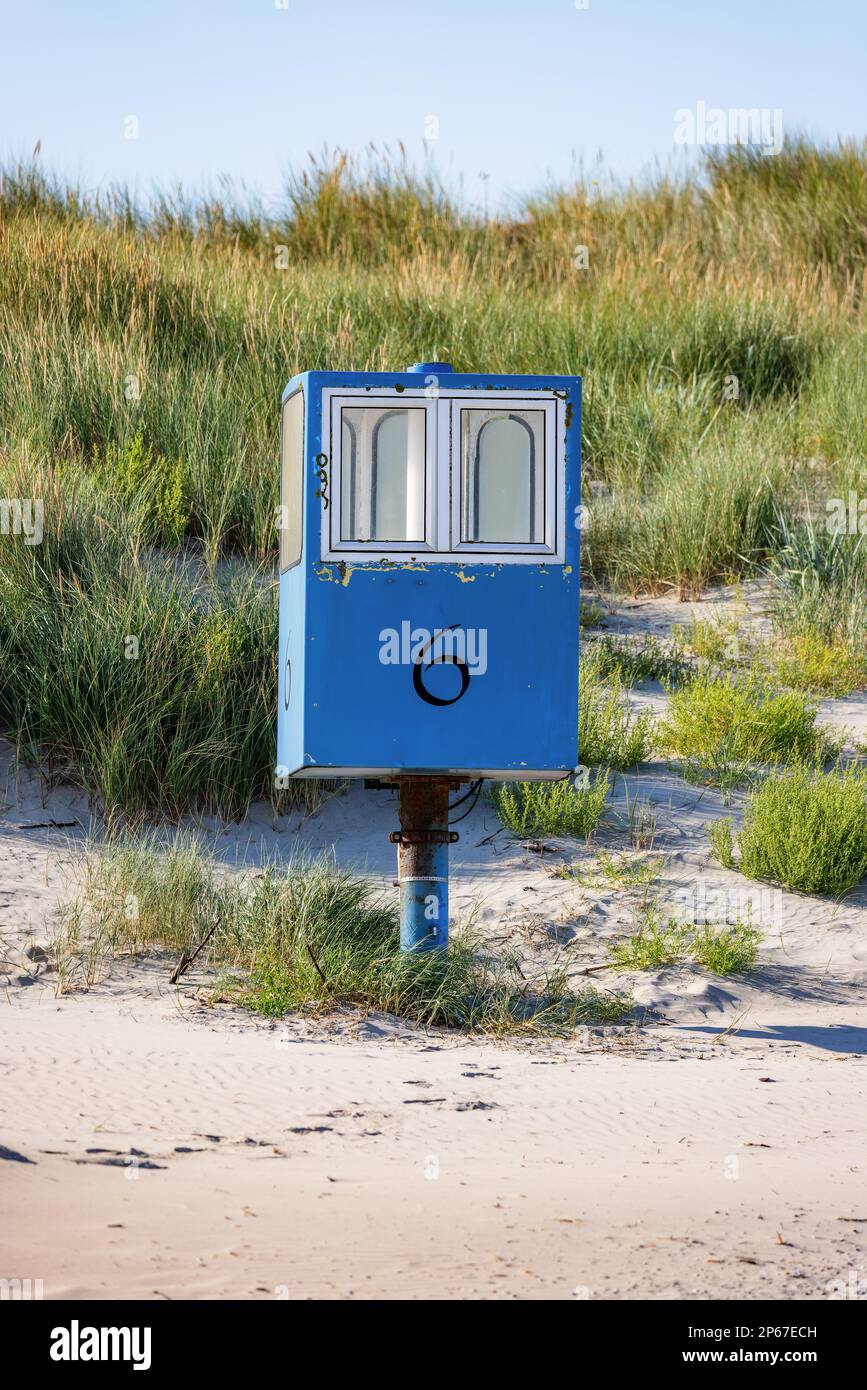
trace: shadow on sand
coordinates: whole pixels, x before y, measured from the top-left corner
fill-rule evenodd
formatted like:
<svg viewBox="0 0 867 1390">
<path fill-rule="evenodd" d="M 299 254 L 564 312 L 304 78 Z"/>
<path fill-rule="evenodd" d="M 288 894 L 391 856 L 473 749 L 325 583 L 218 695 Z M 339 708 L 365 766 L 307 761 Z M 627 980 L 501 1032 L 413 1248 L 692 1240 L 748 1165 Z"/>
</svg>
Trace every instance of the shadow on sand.
<svg viewBox="0 0 867 1390">
<path fill-rule="evenodd" d="M 762 1029 L 737 1028 L 736 1037 L 765 1041 L 777 1041 L 803 1044 L 838 1054 L 867 1055 L 867 1028 L 840 1024 L 827 1026 L 791 1025 L 772 1025 Z M 719 1036 L 727 1032 L 726 1028 L 701 1025 L 694 1027 L 684 1027 L 681 1031 Z"/>
</svg>

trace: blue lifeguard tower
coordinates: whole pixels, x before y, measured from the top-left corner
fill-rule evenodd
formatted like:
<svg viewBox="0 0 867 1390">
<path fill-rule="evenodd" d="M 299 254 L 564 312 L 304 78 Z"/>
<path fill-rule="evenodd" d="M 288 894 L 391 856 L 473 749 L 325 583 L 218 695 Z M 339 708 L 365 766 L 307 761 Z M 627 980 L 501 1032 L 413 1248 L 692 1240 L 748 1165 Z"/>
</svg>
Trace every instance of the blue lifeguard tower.
<svg viewBox="0 0 867 1390">
<path fill-rule="evenodd" d="M 537 780 L 567 777 L 577 764 L 581 383 L 578 377 L 460 374 L 438 361 L 395 373 L 307 372 L 292 378 L 282 397 L 281 444 L 278 777 L 359 777 L 400 786 L 400 829 L 390 837 L 398 844 L 402 946 L 413 949 L 444 947 L 448 935 L 447 885 L 449 792 L 474 779 Z"/>
</svg>

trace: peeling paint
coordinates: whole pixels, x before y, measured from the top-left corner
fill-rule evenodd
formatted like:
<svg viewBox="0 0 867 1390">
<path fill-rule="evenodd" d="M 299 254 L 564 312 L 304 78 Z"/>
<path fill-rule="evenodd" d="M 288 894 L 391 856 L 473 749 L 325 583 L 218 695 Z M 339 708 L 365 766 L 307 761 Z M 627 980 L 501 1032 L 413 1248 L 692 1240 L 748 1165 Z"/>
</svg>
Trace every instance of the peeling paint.
<svg viewBox="0 0 867 1390">
<path fill-rule="evenodd" d="M 336 576 L 333 571 L 332 564 L 321 564 L 317 569 L 314 565 L 314 573 L 322 582 L 339 582 L 342 587 L 347 587 L 353 574 L 357 572 L 380 573 L 390 573 L 398 570 L 427 573 L 432 568 L 428 564 L 416 561 L 398 562 L 383 558 L 376 562 L 363 562 L 353 565 L 343 560 L 335 562 Z"/>
<path fill-rule="evenodd" d="M 459 579 L 461 583 L 466 583 L 475 582 L 476 577 L 475 575 L 467 576 L 463 568 L 455 572 L 455 576 Z"/>
</svg>

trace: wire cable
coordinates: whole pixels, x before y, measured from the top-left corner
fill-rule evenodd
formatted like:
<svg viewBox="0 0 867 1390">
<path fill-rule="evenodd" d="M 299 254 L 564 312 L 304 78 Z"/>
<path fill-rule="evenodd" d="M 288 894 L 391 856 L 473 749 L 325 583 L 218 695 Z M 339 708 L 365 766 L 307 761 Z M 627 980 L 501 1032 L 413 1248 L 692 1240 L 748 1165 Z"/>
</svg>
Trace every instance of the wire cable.
<svg viewBox="0 0 867 1390">
<path fill-rule="evenodd" d="M 476 789 L 483 779 L 475 779 L 470 785 L 468 791 L 461 796 L 454 802 L 449 804 L 448 810 L 450 812 L 462 804 L 473 795 Z"/>
<path fill-rule="evenodd" d="M 483 779 L 478 779 L 475 789 L 475 793 L 471 804 L 463 814 L 454 821 L 449 821 L 449 827 L 458 823 L 468 816 L 474 810 L 479 798 L 483 784 Z M 473 793 L 466 793 L 467 797 Z M 466 800 L 465 796 L 462 800 Z"/>
</svg>

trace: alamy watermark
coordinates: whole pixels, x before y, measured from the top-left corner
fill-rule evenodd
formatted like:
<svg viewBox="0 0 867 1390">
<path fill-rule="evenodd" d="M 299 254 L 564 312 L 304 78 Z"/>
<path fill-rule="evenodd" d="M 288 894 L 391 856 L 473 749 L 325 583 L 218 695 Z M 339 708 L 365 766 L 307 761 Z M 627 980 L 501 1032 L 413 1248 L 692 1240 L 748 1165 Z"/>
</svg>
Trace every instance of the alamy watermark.
<svg viewBox="0 0 867 1390">
<path fill-rule="evenodd" d="M 403 620 L 399 628 L 384 628 L 379 633 L 379 662 L 384 665 L 423 666 L 450 664 L 466 668 L 470 676 L 481 676 L 487 671 L 488 651 L 488 633 L 486 628 L 463 628 L 457 625 L 431 630 L 413 626 L 409 620 Z"/>
<path fill-rule="evenodd" d="M 43 538 L 43 499 L 17 498 L 0 498 L 0 536 L 22 536 L 26 545 L 39 545 Z"/>
<path fill-rule="evenodd" d="M 708 107 L 704 101 L 697 101 L 695 108 L 679 108 L 674 113 L 675 130 L 674 137 L 675 144 L 700 147 L 745 145 L 761 150 L 765 155 L 776 156 L 783 150 L 782 108 L 732 108 Z"/>
<path fill-rule="evenodd" d="M 845 1278 L 838 1278 L 829 1282 L 825 1286 L 826 1291 L 831 1299 L 835 1300 L 856 1301 L 867 1301 L 867 1280 L 862 1269 L 856 1269 L 850 1268 Z"/>
<path fill-rule="evenodd" d="M 867 496 L 861 497 L 851 488 L 845 498 L 829 498 L 826 503 L 826 528 L 829 534 L 867 535 Z"/>
<path fill-rule="evenodd" d="M 54 1361 L 94 1361 L 131 1362 L 135 1371 L 148 1370 L 151 1365 L 151 1327 L 82 1326 L 78 1319 L 73 1319 L 69 1327 L 57 1326 L 51 1332 L 50 1358 Z"/>
<path fill-rule="evenodd" d="M 742 921 L 779 929 L 783 926 L 783 894 L 781 889 L 766 888 L 732 887 L 707 882 L 706 878 L 700 878 L 693 883 L 677 888 L 671 895 L 673 911 L 683 920 L 699 926 Z"/>
<path fill-rule="evenodd" d="M 44 1297 L 44 1282 L 42 1278 L 19 1277 L 11 1278 L 5 1277 L 0 1279 L 0 1302 L 13 1301 L 41 1301 Z"/>
</svg>

